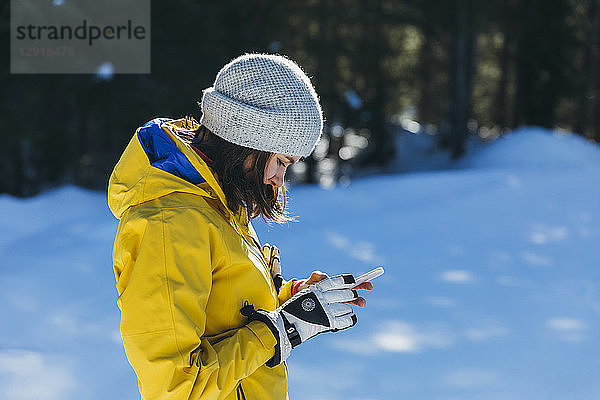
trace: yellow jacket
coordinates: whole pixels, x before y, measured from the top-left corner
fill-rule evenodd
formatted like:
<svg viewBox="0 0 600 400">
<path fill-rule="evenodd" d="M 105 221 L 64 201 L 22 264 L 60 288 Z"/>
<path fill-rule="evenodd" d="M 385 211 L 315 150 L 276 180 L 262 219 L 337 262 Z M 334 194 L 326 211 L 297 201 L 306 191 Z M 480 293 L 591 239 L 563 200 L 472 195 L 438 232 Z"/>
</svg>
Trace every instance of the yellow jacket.
<svg viewBox="0 0 600 400">
<path fill-rule="evenodd" d="M 154 119 L 137 130 L 112 173 L 109 183 L 108 202 L 112 212 L 120 221 L 114 245 L 113 260 L 121 319 L 120 328 L 127 357 L 137 374 L 140 391 L 144 399 L 287 399 L 287 371 L 284 363 L 270 369 L 265 364 L 274 354 L 275 338 L 267 326 L 258 320 L 248 323 L 239 311 L 246 301 L 258 308 L 272 311 L 291 296 L 291 281 L 284 285 L 278 295 L 254 231 L 245 213 L 234 214 L 227 208 L 224 194 L 207 165 L 195 151 L 178 138 L 173 132 L 197 127 L 195 121 L 188 119 L 175 120 Z"/>
</svg>

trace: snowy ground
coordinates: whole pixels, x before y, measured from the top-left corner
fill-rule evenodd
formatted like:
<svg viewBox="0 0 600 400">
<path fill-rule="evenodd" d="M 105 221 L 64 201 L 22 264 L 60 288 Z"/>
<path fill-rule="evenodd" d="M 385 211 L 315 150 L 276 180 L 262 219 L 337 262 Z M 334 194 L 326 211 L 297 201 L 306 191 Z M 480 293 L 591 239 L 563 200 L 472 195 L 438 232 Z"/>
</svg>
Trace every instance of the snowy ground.
<svg viewBox="0 0 600 400">
<path fill-rule="evenodd" d="M 410 399 L 415 400 L 522 400 L 539 399 L 600 400 L 600 155 L 600 148 L 573 136 L 532 129 L 514 133 L 477 151 L 452 170 L 366 178 L 329 191 L 314 187 L 293 187 L 290 207 L 301 222 L 281 227 L 255 224 L 261 240 L 280 246 L 286 275 L 303 277 L 316 268 L 333 274 L 343 272 L 361 273 L 377 265 L 385 266 L 386 274 L 375 281 L 376 290 L 368 295 L 368 307 L 358 310 L 359 325 L 336 335 L 322 335 L 296 349 L 289 362 L 291 399 L 338 400 Z M 110 257 L 116 222 L 108 210 L 104 194 L 67 186 L 24 201 L 0 195 L 0 399 L 139 399 L 135 377 L 123 354 L 118 331 L 118 312 Z"/>
</svg>

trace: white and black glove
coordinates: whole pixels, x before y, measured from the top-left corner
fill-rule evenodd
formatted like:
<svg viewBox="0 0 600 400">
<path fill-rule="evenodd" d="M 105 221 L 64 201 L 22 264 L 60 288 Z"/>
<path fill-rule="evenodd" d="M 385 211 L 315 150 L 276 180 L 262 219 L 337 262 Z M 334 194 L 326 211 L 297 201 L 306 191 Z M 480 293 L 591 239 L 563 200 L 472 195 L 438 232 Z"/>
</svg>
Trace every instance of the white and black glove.
<svg viewBox="0 0 600 400">
<path fill-rule="evenodd" d="M 250 320 L 259 320 L 263 322 L 270 328 L 277 340 L 274 357 L 265 364 L 270 367 L 276 366 L 287 359 L 291 352 L 292 348 L 322 332 L 336 331 L 348 328 L 356 324 L 357 318 L 351 306 L 345 303 L 358 299 L 358 293 L 352 289 L 356 284 L 353 275 L 338 275 L 318 282 L 299 292 L 274 311 L 256 310 L 247 302 L 240 312 Z"/>
</svg>

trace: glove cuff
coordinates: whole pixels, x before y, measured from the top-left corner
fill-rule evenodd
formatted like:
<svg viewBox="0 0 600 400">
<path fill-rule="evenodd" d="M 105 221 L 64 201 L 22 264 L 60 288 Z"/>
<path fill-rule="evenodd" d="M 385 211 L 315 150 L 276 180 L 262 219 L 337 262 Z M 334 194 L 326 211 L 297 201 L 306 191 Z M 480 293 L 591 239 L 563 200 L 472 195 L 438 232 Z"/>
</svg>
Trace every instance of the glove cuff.
<svg viewBox="0 0 600 400">
<path fill-rule="evenodd" d="M 300 280 L 296 281 L 292 286 L 291 291 L 292 296 L 294 296 L 299 290 L 300 285 L 306 282 L 305 278 Z"/>
<path fill-rule="evenodd" d="M 285 329 L 286 329 L 284 321 L 279 313 L 262 310 L 255 310 L 253 305 L 247 304 L 240 310 L 242 314 L 247 317 L 249 322 L 256 320 L 260 321 L 266 324 L 276 339 L 275 352 L 274 356 L 265 363 L 269 367 L 275 367 L 287 359 L 291 352 L 292 346 Z"/>
<path fill-rule="evenodd" d="M 290 323 L 288 319 L 282 314 L 280 314 L 283 321 L 284 326 L 286 334 L 292 348 L 294 348 L 299 345 L 302 341 L 300 334 L 296 328 L 295 324 Z"/>
</svg>

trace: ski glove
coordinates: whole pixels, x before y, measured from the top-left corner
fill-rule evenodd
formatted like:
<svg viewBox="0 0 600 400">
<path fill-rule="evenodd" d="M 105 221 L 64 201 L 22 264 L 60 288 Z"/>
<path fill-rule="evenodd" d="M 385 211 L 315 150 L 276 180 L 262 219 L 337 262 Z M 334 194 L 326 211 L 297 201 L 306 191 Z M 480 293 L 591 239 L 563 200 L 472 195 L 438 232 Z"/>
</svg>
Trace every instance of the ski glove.
<svg viewBox="0 0 600 400">
<path fill-rule="evenodd" d="M 274 356 L 265 364 L 270 367 L 274 367 L 287 359 L 291 352 L 292 348 L 322 332 L 336 331 L 348 328 L 356 324 L 357 318 L 348 302 L 358 298 L 357 292 L 351 289 L 356 285 L 353 275 L 338 275 L 321 281 L 299 292 L 274 311 L 255 310 L 253 306 L 247 303 L 241 310 L 242 314 L 248 317 L 249 321 L 260 320 L 268 326 L 277 340 Z"/>
</svg>

